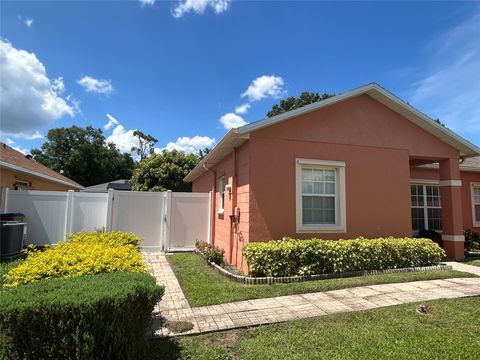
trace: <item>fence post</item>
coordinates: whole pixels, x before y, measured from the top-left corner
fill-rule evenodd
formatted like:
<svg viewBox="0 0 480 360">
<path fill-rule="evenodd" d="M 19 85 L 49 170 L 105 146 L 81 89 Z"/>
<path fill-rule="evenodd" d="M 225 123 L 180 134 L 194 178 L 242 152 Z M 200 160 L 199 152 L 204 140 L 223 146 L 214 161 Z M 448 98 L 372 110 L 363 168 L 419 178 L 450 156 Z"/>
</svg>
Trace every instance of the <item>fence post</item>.
<svg viewBox="0 0 480 360">
<path fill-rule="evenodd" d="M 170 248 L 170 237 L 171 233 L 170 229 L 171 219 L 171 211 L 172 197 L 172 193 L 171 189 L 166 191 L 165 210 L 165 236 L 164 240 L 163 249 L 166 253 Z"/>
<path fill-rule="evenodd" d="M 208 243 L 210 244 L 212 243 L 211 234 L 212 216 L 212 199 L 213 193 L 214 192 L 210 191 L 208 201 L 209 201 L 208 210 L 208 221 L 207 232 L 208 230 L 207 239 Z"/>
<path fill-rule="evenodd" d="M 74 194 L 74 190 L 68 190 L 67 194 L 66 209 L 65 226 L 64 235 L 64 239 L 65 241 L 70 233 L 71 233 L 72 229 L 72 223 Z"/>
<path fill-rule="evenodd" d="M 107 214 L 105 228 L 106 231 L 112 231 L 113 211 L 114 194 L 114 190 L 112 189 L 108 189 L 107 208 Z"/>
<path fill-rule="evenodd" d="M 7 211 L 7 200 L 9 192 L 9 188 L 2 188 L 1 191 L 1 197 L 0 202 L 1 200 L 0 206 L 0 210 L 2 213 L 6 213 Z"/>
</svg>

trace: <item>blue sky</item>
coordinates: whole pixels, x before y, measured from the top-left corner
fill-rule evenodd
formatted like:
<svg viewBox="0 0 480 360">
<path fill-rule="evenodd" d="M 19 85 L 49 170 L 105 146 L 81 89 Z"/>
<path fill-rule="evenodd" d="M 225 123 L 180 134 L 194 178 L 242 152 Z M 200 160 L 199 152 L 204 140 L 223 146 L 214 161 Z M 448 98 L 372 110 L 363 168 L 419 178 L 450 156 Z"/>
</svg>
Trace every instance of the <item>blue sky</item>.
<svg viewBox="0 0 480 360">
<path fill-rule="evenodd" d="M 370 82 L 377 82 L 432 117 L 439 118 L 451 128 L 475 144 L 480 145 L 480 8 L 476 2 L 354 2 L 187 0 L 171 2 L 145 0 L 141 1 L 1 1 L 0 102 L 1 140 L 25 151 L 40 146 L 49 128 L 73 125 L 103 127 L 111 120 L 104 133 L 125 152 L 132 146 L 132 130 L 139 129 L 156 137 L 159 149 L 167 147 L 193 151 L 218 142 L 229 127 L 261 119 L 274 103 L 287 95 L 298 95 L 301 91 L 342 92 Z"/>
</svg>

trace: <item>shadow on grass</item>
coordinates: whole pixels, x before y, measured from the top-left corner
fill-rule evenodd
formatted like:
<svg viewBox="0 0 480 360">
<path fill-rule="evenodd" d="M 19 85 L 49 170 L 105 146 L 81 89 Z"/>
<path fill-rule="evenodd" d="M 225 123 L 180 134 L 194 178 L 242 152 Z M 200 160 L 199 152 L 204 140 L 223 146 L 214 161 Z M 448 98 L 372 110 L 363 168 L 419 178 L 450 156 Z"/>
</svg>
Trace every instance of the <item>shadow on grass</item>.
<svg viewBox="0 0 480 360">
<path fill-rule="evenodd" d="M 180 346 L 175 338 L 157 338 L 148 340 L 148 355 L 147 359 L 152 360 L 172 360 L 181 358 Z"/>
</svg>

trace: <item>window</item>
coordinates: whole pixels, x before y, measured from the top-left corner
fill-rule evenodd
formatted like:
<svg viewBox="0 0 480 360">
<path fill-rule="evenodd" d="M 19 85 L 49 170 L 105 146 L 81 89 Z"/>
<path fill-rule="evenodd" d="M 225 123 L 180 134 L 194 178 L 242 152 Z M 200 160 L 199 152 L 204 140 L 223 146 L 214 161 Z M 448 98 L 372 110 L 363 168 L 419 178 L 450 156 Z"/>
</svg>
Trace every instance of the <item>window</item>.
<svg viewBox="0 0 480 360">
<path fill-rule="evenodd" d="M 297 199 L 296 203 L 297 213 L 297 232 L 346 232 L 345 186 L 345 162 L 297 159 L 297 177 L 296 181 L 297 185 Z"/>
<path fill-rule="evenodd" d="M 440 189 L 438 185 L 424 184 L 411 184 L 411 203 L 412 225 L 413 232 L 417 232 L 421 230 L 427 230 L 442 231 L 442 213 L 441 204 Z"/>
<path fill-rule="evenodd" d="M 218 181 L 219 201 L 219 205 L 218 212 L 219 214 L 223 214 L 224 210 L 225 192 L 225 176 L 221 176 Z"/>
<path fill-rule="evenodd" d="M 473 225 L 473 226 L 478 227 L 480 226 L 480 183 L 472 183 L 471 186 L 472 207 Z"/>
</svg>

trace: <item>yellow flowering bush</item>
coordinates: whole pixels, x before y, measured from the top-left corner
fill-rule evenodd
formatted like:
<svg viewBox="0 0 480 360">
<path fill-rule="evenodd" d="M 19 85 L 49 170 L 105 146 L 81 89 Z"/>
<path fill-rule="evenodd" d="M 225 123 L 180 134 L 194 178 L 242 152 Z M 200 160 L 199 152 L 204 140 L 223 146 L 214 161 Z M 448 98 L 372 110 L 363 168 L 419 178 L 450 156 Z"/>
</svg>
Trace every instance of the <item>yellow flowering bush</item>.
<svg viewBox="0 0 480 360">
<path fill-rule="evenodd" d="M 29 283 L 48 278 L 70 278 L 84 275 L 122 271 L 139 272 L 146 272 L 142 256 L 138 248 L 140 241 L 135 235 L 116 231 L 103 233 L 83 232 L 71 235 L 66 242 L 62 242 L 53 247 L 49 247 L 45 251 L 29 250 L 27 257 L 20 265 L 11 269 L 3 275 L 3 282 L 5 287 L 14 287 L 21 284 Z"/>
</svg>

